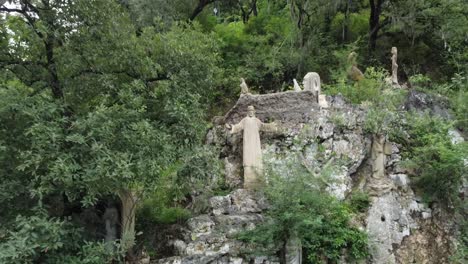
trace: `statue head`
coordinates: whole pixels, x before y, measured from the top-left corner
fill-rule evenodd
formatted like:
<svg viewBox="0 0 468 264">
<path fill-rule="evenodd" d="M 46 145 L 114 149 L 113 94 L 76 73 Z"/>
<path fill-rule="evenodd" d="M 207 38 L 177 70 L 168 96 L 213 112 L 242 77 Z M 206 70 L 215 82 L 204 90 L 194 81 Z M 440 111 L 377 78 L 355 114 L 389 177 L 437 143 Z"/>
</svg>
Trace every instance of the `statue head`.
<svg viewBox="0 0 468 264">
<path fill-rule="evenodd" d="M 354 52 L 351 52 L 348 56 L 348 63 L 352 64 L 352 65 L 356 64 L 357 57 L 357 53 L 353 51 Z"/>
<path fill-rule="evenodd" d="M 397 54 L 397 48 L 396 47 L 392 47 L 391 52 L 393 54 Z"/>
<path fill-rule="evenodd" d="M 247 111 L 247 115 L 250 117 L 254 117 L 255 115 L 255 108 L 252 106 L 248 106 Z"/>
</svg>

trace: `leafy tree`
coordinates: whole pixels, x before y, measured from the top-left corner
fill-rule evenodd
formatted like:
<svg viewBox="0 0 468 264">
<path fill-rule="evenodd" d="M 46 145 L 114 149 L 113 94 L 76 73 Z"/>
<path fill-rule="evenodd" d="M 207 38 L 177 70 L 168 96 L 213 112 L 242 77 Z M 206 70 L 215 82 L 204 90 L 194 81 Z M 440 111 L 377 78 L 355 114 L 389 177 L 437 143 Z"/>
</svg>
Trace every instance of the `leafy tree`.
<svg viewBox="0 0 468 264">
<path fill-rule="evenodd" d="M 204 120 L 220 71 L 218 67 L 217 42 L 209 35 L 203 34 L 197 26 L 181 25 L 172 27 L 167 33 L 160 33 L 151 28 L 146 29 L 138 36 L 128 15 L 118 4 L 111 1 L 19 1 L 19 8 L 1 8 L 6 12 L 20 15 L 3 17 L 2 32 L 12 32 L 3 35 L 1 45 L 9 48 L 2 50 L 2 77 L 0 91 L 5 97 L 1 107 L 2 141 L 1 162 L 6 165 L 1 175 L 3 184 L 9 192 L 2 195 L 2 203 L 18 199 L 24 201 L 26 209 L 32 203 L 47 206 L 47 198 L 53 196 L 63 197 L 63 203 L 81 202 L 82 206 L 91 206 L 108 194 L 119 195 L 123 205 L 123 232 L 133 236 L 132 222 L 125 223 L 134 217 L 135 202 L 157 183 L 158 177 L 173 163 L 190 154 L 194 147 L 200 144 L 206 125 Z M 15 213 L 1 210 L 4 216 Z M 17 137 L 9 132 L 15 130 Z M 25 186 L 18 190 L 14 186 Z"/>
</svg>

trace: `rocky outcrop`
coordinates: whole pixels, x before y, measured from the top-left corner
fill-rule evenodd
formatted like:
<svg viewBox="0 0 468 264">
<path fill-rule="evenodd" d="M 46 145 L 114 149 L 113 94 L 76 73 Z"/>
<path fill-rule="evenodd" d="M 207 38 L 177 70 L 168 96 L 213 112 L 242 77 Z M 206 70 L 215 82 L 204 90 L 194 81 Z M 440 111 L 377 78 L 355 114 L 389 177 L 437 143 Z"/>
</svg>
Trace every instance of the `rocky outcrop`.
<svg viewBox="0 0 468 264">
<path fill-rule="evenodd" d="M 265 132 L 261 135 L 264 160 L 275 166 L 281 166 L 294 155 L 299 155 L 302 163 L 309 169 L 310 173 L 318 173 L 330 164 L 338 164 L 333 170 L 328 187 L 328 191 L 340 199 L 344 199 L 355 191 L 364 191 L 371 195 L 371 204 L 367 212 L 358 218 L 360 227 L 368 232 L 370 254 L 367 263 L 446 263 L 453 247 L 453 226 L 436 206 L 430 208 L 424 204 L 411 188 L 410 179 L 400 164 L 401 158 L 398 144 L 387 142 L 388 146 L 380 151 L 385 157 L 378 160 L 384 162 L 379 172 L 379 177 L 375 177 L 372 150 L 373 138 L 363 130 L 367 109 L 348 105 L 340 96 L 327 98 L 330 107 L 325 109 L 319 107 L 312 92 L 306 91 L 260 95 L 242 95 L 236 105 L 207 134 L 207 144 L 218 144 L 221 150 L 220 157 L 225 163 L 225 181 L 234 191 L 228 195 L 212 197 L 209 201 L 211 210 L 206 214 L 189 219 L 183 238 L 171 242 L 177 250 L 177 257 L 160 260 L 156 263 L 278 263 L 276 256 L 250 257 L 244 253 L 249 250 L 248 246 L 235 239 L 237 234 L 244 230 L 252 229 L 263 220 L 263 213 L 268 208 L 264 198 L 242 189 L 242 135 L 229 135 L 223 126 L 223 122 L 236 123 L 244 116 L 248 105 L 256 106 L 258 118 L 265 122 L 277 121 L 281 129 L 277 132 Z M 414 107 L 416 98 L 420 101 L 425 99 L 418 95 L 410 94 L 408 107 Z M 290 259 L 296 264 L 299 258 L 297 254 Z M 297 244 L 293 251 L 298 253 Z"/>
<path fill-rule="evenodd" d="M 169 241 L 175 247 L 177 256 L 159 260 L 155 263 L 166 264 L 173 264 L 178 263 L 182 264 L 221 263 L 231 264 L 238 263 L 251 263 L 274 264 L 279 262 L 275 256 L 261 256 L 251 257 L 246 255 L 251 249 L 240 241 L 236 239 L 236 235 L 245 230 L 250 230 L 263 220 L 262 214 L 268 207 L 266 201 L 262 195 L 242 189 L 238 189 L 225 196 L 215 196 L 209 199 L 210 208 L 207 214 L 200 215 L 190 219 L 187 223 L 188 228 L 184 232 L 184 239 L 180 239 Z"/>
<path fill-rule="evenodd" d="M 409 92 L 405 105 L 405 109 L 412 111 L 423 112 L 427 112 L 432 115 L 438 116 L 445 119 L 451 119 L 452 116 L 449 110 L 450 108 L 448 99 L 442 96 L 438 95 L 429 94 L 412 89 Z"/>
</svg>

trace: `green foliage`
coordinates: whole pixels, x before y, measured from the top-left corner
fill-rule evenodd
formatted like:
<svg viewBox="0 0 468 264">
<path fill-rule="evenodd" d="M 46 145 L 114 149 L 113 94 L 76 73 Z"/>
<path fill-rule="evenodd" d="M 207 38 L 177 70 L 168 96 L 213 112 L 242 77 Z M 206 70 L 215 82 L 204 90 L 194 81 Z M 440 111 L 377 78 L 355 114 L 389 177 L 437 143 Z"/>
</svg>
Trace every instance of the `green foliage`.
<svg viewBox="0 0 468 264">
<path fill-rule="evenodd" d="M 456 251 L 450 258 L 451 263 L 456 264 L 461 264 L 465 263 L 468 259 L 468 221 L 464 217 L 463 221 L 460 226 L 460 236 L 458 240 Z"/>
<path fill-rule="evenodd" d="M 350 13 L 348 22 L 346 19 L 346 15 L 341 12 L 337 13 L 333 19 L 331 27 L 334 33 L 336 39 L 340 39 L 351 42 L 358 40 L 362 36 L 368 33 L 368 28 L 369 10 L 365 9 L 355 13 Z M 344 27 L 347 27 L 347 32 L 344 32 Z"/>
<path fill-rule="evenodd" d="M 427 202 L 438 202 L 450 206 L 458 206 L 461 202 L 458 194 L 462 181 L 467 172 L 464 163 L 464 159 L 468 153 L 466 143 L 452 144 L 448 132 L 452 125 L 436 117 L 427 116 L 409 115 L 406 125 L 407 136 L 404 150 L 407 160 L 406 166 L 413 171 L 413 180 L 416 186 L 422 193 Z"/>
<path fill-rule="evenodd" d="M 451 107 L 455 116 L 455 126 L 461 130 L 465 132 L 468 130 L 468 104 L 466 103 L 468 99 L 468 76 L 461 74 L 455 74 L 451 81 L 439 86 L 437 90 L 440 93 L 448 97 L 449 97 Z"/>
<path fill-rule="evenodd" d="M 179 207 L 161 207 L 161 205 L 153 200 L 151 202 L 147 201 L 144 203 L 140 213 L 138 215 L 139 218 L 144 220 L 142 224 L 146 222 L 150 222 L 152 224 L 167 224 L 182 223 L 191 217 L 191 213 L 189 210 Z"/>
<path fill-rule="evenodd" d="M 276 252 L 279 248 L 278 243 L 286 241 L 291 238 L 297 238 L 301 240 L 302 247 L 307 257 L 307 263 L 321 263 L 325 261 L 337 262 L 345 249 L 350 259 L 358 259 L 367 256 L 367 238 L 366 234 L 354 227 L 350 226 L 349 221 L 352 215 L 350 207 L 345 203 L 339 201 L 325 191 L 327 181 L 311 174 L 306 168 L 298 165 L 297 161 L 286 166 L 284 170 L 278 171 L 277 168 L 268 170 L 268 185 L 266 189 L 266 195 L 271 205 L 264 223 L 253 230 L 240 235 L 239 239 L 255 244 L 258 251 Z"/>
<path fill-rule="evenodd" d="M 429 77 L 422 74 L 417 74 L 412 76 L 411 75 L 410 80 L 409 78 L 411 84 L 416 87 L 428 87 L 430 84 L 431 80 Z"/>
<path fill-rule="evenodd" d="M 0 262 L 5 263 L 65 263 L 87 263 L 91 264 L 108 263 L 121 258 L 123 252 L 119 252 L 119 245 L 111 243 L 107 244 L 99 242 L 82 242 L 81 232 L 66 221 L 55 218 L 48 218 L 46 212 L 42 210 L 36 210 L 36 214 L 29 217 L 18 215 L 15 221 L 15 227 L 4 237 L 0 237 Z"/>
<path fill-rule="evenodd" d="M 349 200 L 349 204 L 351 208 L 354 212 L 365 212 L 369 207 L 371 202 L 368 194 L 364 192 L 353 192 Z"/>
<path fill-rule="evenodd" d="M 334 55 L 340 63 L 338 68 L 332 71 L 332 77 L 336 84 L 329 85 L 325 85 L 324 90 L 327 94 L 334 95 L 341 94 L 350 102 L 354 104 L 359 104 L 363 102 L 377 102 L 381 95 L 383 90 L 389 86 L 385 83 L 385 78 L 388 74 L 384 69 L 371 67 L 367 68 L 364 74 L 364 79 L 356 82 L 350 82 L 348 75 L 351 69 L 353 63 L 348 60 L 348 56 L 355 48 L 355 44 L 353 44 L 344 49 L 335 52 Z"/>
<path fill-rule="evenodd" d="M 41 215 L 26 217 L 20 215 L 16 218 L 15 223 L 16 225 L 14 230 L 10 231 L 6 238 L 3 238 L 0 247 L 0 260 L 4 263 L 33 263 L 34 260 L 40 259 L 41 255 L 46 253 L 49 251 L 53 252 L 61 249 L 64 247 L 66 236 L 70 235 L 69 231 L 65 230 L 64 227 L 65 223 L 57 219 L 46 219 L 43 213 Z"/>
<path fill-rule="evenodd" d="M 2 189 L 0 217 L 3 223 L 19 222 L 15 216 L 38 202 L 47 206 L 47 198 L 54 196 L 63 197 L 64 202 L 93 206 L 103 197 L 116 194 L 123 189 L 137 189 L 143 193 L 151 193 L 161 183 L 160 176 L 173 169 L 178 170 L 178 182 L 193 183 L 193 179 L 206 180 L 209 168 L 201 168 L 209 162 L 201 163 L 199 147 L 207 126 L 206 117 L 222 72 L 219 66 L 218 43 L 213 34 L 205 34 L 198 25 L 176 24 L 163 33 L 149 27 L 137 33 L 127 12 L 114 1 L 76 1 L 72 2 L 38 2 L 33 24 L 13 16 L 0 19 L 8 23 L 0 23 L 1 32 L 12 32 L 0 40 L 1 45 L 18 44 L 1 51 L 0 94 L 5 98 L 0 105 L 0 162 L 2 166 L 0 180 Z M 166 188 L 178 202 L 189 192 L 187 183 L 176 190 Z M 166 220 L 181 212 L 166 211 L 162 217 Z M 76 243 L 71 239 L 59 241 L 65 245 Z M 65 225 L 64 232 L 73 228 Z M 78 239 L 81 245 L 86 241 Z"/>
<path fill-rule="evenodd" d="M 370 104 L 367 112 L 365 121 L 364 126 L 365 131 L 372 134 L 393 134 L 400 128 L 401 116 L 400 111 L 400 107 L 404 100 L 406 95 L 406 91 L 400 90 L 392 90 L 388 89 L 383 92 L 379 97 L 374 99 L 375 102 Z"/>
<path fill-rule="evenodd" d="M 467 130 L 468 132 L 468 104 L 466 103 L 468 100 L 468 89 L 463 89 L 465 90 L 460 90 L 456 93 L 454 95 L 452 98 L 451 103 L 452 101 L 452 107 L 455 114 L 456 120 L 456 127 L 457 127 L 466 133 Z"/>
<path fill-rule="evenodd" d="M 257 92 L 278 91 L 282 88 L 285 77 L 294 71 L 294 61 L 297 57 L 295 51 L 291 49 L 291 42 L 294 37 L 293 26 L 287 16 L 287 10 L 281 8 L 275 9 L 271 8 L 270 12 L 260 12 L 257 17 L 253 17 L 246 23 L 239 21 L 226 22 L 215 26 L 215 31 L 218 37 L 222 42 L 222 56 L 224 59 L 223 68 L 227 69 L 226 76 L 226 85 L 223 95 L 232 98 L 236 98 L 239 93 L 239 77 L 244 77 L 249 85 Z"/>
<path fill-rule="evenodd" d="M 343 116 L 343 115 L 336 113 L 330 117 L 330 119 L 334 125 L 340 129 L 342 129 L 346 128 L 346 121 Z"/>
</svg>

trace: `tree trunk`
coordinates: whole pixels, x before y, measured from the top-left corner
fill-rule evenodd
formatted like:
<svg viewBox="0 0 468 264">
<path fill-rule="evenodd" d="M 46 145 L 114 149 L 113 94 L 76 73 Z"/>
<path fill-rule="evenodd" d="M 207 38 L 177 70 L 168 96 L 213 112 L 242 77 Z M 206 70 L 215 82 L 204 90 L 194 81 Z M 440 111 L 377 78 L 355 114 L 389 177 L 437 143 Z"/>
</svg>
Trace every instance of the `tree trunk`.
<svg viewBox="0 0 468 264">
<path fill-rule="evenodd" d="M 374 52 L 376 48 L 376 44 L 378 37 L 378 32 L 380 28 L 380 16 L 382 12 L 382 6 L 385 0 L 369 0 L 371 11 L 370 9 L 369 26 L 369 55 L 370 55 Z"/>
<path fill-rule="evenodd" d="M 207 5 L 212 3 L 215 1 L 213 0 L 199 0 L 198 3 L 197 7 L 195 9 L 192 13 L 189 19 L 192 21 L 200 14 Z"/>
<path fill-rule="evenodd" d="M 252 5 L 252 11 L 254 16 L 257 16 L 258 14 L 257 4 L 257 0 L 253 0 Z"/>
<path fill-rule="evenodd" d="M 122 205 L 121 216 L 121 226 L 122 224 L 121 232 L 122 246 L 130 253 L 135 241 L 135 218 L 137 199 L 138 201 L 137 195 L 133 191 L 129 190 L 124 190 L 119 193 Z"/>
<path fill-rule="evenodd" d="M 345 16 L 343 25 L 342 40 L 343 43 L 347 42 L 349 33 L 349 23 L 350 7 L 352 3 L 352 0 L 348 0 L 348 1 L 346 4 Z"/>
<path fill-rule="evenodd" d="M 54 55 L 54 47 L 53 43 L 54 41 L 52 38 L 48 37 L 48 38 L 45 42 L 46 55 L 47 61 L 47 69 L 49 73 L 50 77 L 50 83 L 52 91 L 54 98 L 58 99 L 63 100 L 64 98 L 63 92 L 59 81 L 55 62 Z"/>
</svg>

